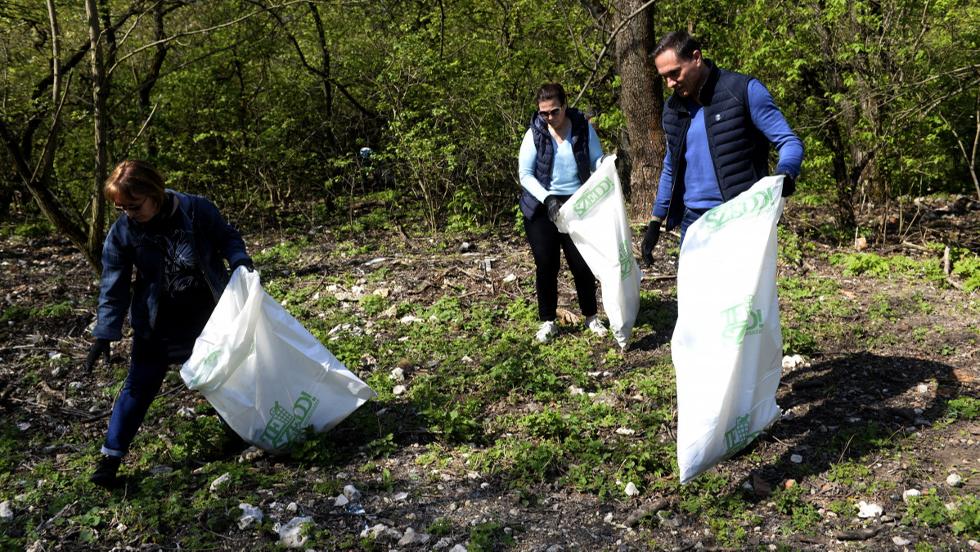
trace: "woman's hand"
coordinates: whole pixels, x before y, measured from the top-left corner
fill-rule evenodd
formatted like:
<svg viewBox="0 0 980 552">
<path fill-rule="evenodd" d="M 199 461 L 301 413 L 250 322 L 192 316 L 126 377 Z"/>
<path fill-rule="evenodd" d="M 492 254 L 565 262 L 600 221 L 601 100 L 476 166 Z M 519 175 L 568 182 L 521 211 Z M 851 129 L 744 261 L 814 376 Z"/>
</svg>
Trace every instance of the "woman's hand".
<svg viewBox="0 0 980 552">
<path fill-rule="evenodd" d="M 556 221 L 560 213 L 560 209 L 562 204 L 556 197 L 549 195 L 545 200 L 545 205 L 547 212 L 548 217 L 552 222 Z"/>
<path fill-rule="evenodd" d="M 108 366 L 110 362 L 110 340 L 98 338 L 92 345 L 85 361 L 84 367 L 87 372 L 91 372 L 95 364 L 97 363 L 99 356 L 103 356 L 105 365 Z"/>
</svg>

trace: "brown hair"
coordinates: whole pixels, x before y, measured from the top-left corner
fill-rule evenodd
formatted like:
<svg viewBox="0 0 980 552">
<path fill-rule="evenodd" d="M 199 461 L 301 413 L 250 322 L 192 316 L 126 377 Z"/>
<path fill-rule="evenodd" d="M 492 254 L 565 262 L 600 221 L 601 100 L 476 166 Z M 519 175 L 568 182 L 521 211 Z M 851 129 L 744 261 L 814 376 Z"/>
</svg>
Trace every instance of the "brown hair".
<svg viewBox="0 0 980 552">
<path fill-rule="evenodd" d="M 566 94 L 561 84 L 557 83 L 547 83 L 540 87 L 537 94 L 537 103 L 539 103 L 550 100 L 557 100 L 560 105 L 562 106 L 566 105 Z"/>
<path fill-rule="evenodd" d="M 103 194 L 106 199 L 111 202 L 122 199 L 127 199 L 131 200 L 137 197 L 145 197 L 151 199 L 159 205 L 163 204 L 165 193 L 164 181 L 161 175 L 148 163 L 138 160 L 126 160 L 118 164 L 106 181 L 103 188 Z"/>
</svg>

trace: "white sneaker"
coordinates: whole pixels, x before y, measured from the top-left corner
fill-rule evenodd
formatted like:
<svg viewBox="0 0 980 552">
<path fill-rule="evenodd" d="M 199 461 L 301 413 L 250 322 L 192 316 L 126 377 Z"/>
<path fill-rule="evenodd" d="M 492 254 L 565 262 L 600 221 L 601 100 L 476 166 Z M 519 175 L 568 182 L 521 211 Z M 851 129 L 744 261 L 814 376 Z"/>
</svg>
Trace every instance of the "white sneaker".
<svg viewBox="0 0 980 552">
<path fill-rule="evenodd" d="M 608 332 L 607 328 L 603 324 L 596 315 L 594 315 L 587 318 L 585 322 L 586 327 L 595 334 L 601 337 L 605 336 Z"/>
<path fill-rule="evenodd" d="M 538 342 L 544 343 L 548 342 L 556 330 L 556 326 L 554 321 L 544 321 L 541 325 L 535 336 Z"/>
</svg>

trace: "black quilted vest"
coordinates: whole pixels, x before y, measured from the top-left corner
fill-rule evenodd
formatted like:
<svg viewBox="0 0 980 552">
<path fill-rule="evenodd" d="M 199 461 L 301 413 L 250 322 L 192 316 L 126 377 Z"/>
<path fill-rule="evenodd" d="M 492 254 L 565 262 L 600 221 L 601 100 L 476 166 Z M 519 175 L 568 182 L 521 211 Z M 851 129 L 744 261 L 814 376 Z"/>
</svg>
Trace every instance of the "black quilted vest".
<svg viewBox="0 0 980 552">
<path fill-rule="evenodd" d="M 530 124 L 536 150 L 536 156 L 534 170 L 534 175 L 538 181 L 546 190 L 550 190 L 551 184 L 551 177 L 555 154 L 554 145 L 547 124 L 536 112 Z M 589 132 L 588 121 L 576 108 L 566 108 L 566 115 L 572 123 L 570 139 L 581 183 L 585 183 L 591 174 L 590 165 L 589 142 Z M 522 188 L 520 203 L 521 210 L 526 218 L 531 219 L 541 204 L 537 199 L 526 190 Z"/>
<path fill-rule="evenodd" d="M 748 102 L 748 84 L 752 77 L 721 69 L 706 59 L 710 70 L 709 77 L 701 90 L 700 95 L 709 148 L 722 198 L 726 202 L 751 187 L 754 183 L 768 174 L 769 140 L 752 123 Z M 668 230 L 678 225 L 683 217 L 683 207 L 686 137 L 691 121 L 691 114 L 680 98 L 673 94 L 666 102 L 663 117 L 663 126 L 667 137 L 673 171 L 667 221 Z"/>
</svg>

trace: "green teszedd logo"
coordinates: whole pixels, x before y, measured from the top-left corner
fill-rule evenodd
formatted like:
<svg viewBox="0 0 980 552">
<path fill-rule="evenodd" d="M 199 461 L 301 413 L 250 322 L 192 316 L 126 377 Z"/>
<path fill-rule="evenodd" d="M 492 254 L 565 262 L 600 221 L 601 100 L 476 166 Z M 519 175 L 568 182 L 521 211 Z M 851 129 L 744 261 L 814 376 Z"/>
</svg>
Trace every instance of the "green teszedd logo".
<svg viewBox="0 0 980 552">
<path fill-rule="evenodd" d="M 288 411 L 276 401 L 270 412 L 272 417 L 259 439 L 268 443 L 274 448 L 279 448 L 293 441 L 302 434 L 319 403 L 319 399 L 303 391 L 292 407 L 292 411 Z"/>
<path fill-rule="evenodd" d="M 597 204 L 611 193 L 613 189 L 613 181 L 610 177 L 606 177 L 597 182 L 596 184 L 585 191 L 581 197 L 577 199 L 573 207 L 575 213 L 579 218 L 583 217 Z"/>
<path fill-rule="evenodd" d="M 725 317 L 726 323 L 722 335 L 727 340 L 732 341 L 736 344 L 741 344 L 746 335 L 760 334 L 763 328 L 762 310 L 753 308 L 754 295 L 750 295 L 743 302 L 723 310 L 721 314 Z"/>
<path fill-rule="evenodd" d="M 634 260 L 631 252 L 629 239 L 621 243 L 619 247 L 619 254 L 620 272 L 621 280 L 627 279 L 633 271 L 634 264 Z"/>
<path fill-rule="evenodd" d="M 739 450 L 745 446 L 762 432 L 750 432 L 749 420 L 750 416 L 747 414 L 737 418 L 735 426 L 731 429 L 725 432 L 726 450 L 726 455 L 729 455 Z"/>
<path fill-rule="evenodd" d="M 775 206 L 778 199 L 772 187 L 752 194 L 741 194 L 734 199 L 708 211 L 702 218 L 711 231 L 716 231 L 733 221 L 743 218 L 758 216 Z"/>
</svg>

